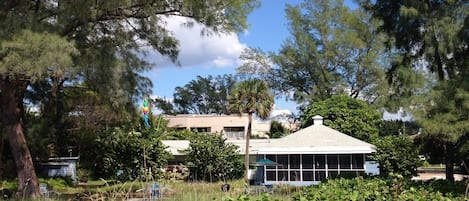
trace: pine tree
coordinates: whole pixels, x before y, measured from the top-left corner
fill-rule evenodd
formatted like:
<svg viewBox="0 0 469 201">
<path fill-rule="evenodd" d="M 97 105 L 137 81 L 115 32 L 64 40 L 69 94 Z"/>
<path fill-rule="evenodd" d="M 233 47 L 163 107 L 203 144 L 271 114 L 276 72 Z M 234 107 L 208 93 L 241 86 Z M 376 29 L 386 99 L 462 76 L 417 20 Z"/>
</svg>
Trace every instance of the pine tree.
<svg viewBox="0 0 469 201">
<path fill-rule="evenodd" d="M 468 20 L 469 6 L 466 1 L 461 0 L 451 1 L 439 1 L 435 0 L 425 1 L 414 0 L 410 1 L 392 1 L 378 0 L 374 2 L 363 0 L 360 4 L 372 13 L 374 17 L 383 20 L 382 30 L 386 32 L 390 37 L 388 45 L 391 50 L 397 52 L 400 56 L 387 73 L 389 82 L 393 86 L 389 101 L 391 106 L 405 106 L 413 109 L 415 115 L 424 127 L 424 133 L 427 137 L 438 139 L 445 151 L 446 175 L 447 180 L 454 180 L 453 170 L 454 157 L 463 137 L 468 135 L 469 127 L 468 107 L 469 95 L 469 90 L 466 79 L 469 67 L 468 62 Z"/>
</svg>

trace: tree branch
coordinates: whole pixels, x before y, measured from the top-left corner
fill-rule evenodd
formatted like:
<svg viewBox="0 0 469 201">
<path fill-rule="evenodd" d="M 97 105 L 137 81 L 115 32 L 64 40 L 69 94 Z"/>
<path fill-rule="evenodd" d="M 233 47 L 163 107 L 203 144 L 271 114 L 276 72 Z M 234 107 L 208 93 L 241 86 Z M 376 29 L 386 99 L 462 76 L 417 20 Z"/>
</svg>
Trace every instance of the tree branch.
<svg viewBox="0 0 469 201">
<path fill-rule="evenodd" d="M 182 14 L 182 5 L 179 5 L 179 7 L 172 9 L 156 12 L 150 15 L 142 12 L 138 12 L 138 9 L 146 5 L 144 4 L 136 4 L 138 5 L 133 5 L 129 7 L 125 8 L 120 7 L 112 10 L 104 11 L 97 15 L 94 19 L 89 16 L 86 20 L 81 20 L 75 19 L 73 23 L 66 27 L 62 33 L 63 36 L 69 35 L 72 31 L 88 22 L 96 23 L 108 21 L 118 20 L 122 20 L 131 18 L 138 19 L 144 19 L 149 17 L 153 15 L 171 15 L 189 17 L 193 17 L 192 15 L 186 14 Z"/>
</svg>

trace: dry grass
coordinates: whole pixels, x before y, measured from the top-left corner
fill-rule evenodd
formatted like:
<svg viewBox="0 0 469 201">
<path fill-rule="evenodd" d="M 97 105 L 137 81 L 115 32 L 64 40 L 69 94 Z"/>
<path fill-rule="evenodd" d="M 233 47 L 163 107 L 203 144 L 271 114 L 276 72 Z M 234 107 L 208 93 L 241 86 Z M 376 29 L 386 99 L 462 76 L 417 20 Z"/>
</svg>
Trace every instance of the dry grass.
<svg viewBox="0 0 469 201">
<path fill-rule="evenodd" d="M 165 188 L 166 192 L 164 193 L 165 197 L 164 200 L 173 201 L 205 201 L 222 200 L 226 200 L 229 198 L 237 198 L 245 193 L 245 189 L 244 182 L 240 180 L 226 182 L 232 187 L 228 192 L 224 192 L 221 190 L 221 186 L 224 182 L 210 183 L 201 182 L 191 183 L 179 181 L 173 181 L 163 184 Z M 287 201 L 292 200 L 293 193 L 300 189 L 283 186 L 284 187 L 276 187 L 273 195 L 269 195 L 270 200 L 278 200 Z M 256 200 L 262 196 L 260 195 L 250 195 Z"/>
</svg>

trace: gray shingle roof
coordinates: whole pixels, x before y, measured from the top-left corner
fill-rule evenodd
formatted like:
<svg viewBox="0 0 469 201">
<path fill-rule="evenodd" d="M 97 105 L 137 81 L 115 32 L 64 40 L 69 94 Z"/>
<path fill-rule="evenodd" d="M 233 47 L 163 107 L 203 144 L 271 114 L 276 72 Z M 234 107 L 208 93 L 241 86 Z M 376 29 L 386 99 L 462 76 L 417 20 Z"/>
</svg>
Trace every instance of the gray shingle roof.
<svg viewBox="0 0 469 201">
<path fill-rule="evenodd" d="M 360 140 L 323 125 L 319 123 L 300 130 L 282 138 L 273 140 L 269 145 L 258 149 L 258 153 L 264 154 L 277 153 L 370 153 L 375 151 L 375 146 L 366 142 Z"/>
</svg>

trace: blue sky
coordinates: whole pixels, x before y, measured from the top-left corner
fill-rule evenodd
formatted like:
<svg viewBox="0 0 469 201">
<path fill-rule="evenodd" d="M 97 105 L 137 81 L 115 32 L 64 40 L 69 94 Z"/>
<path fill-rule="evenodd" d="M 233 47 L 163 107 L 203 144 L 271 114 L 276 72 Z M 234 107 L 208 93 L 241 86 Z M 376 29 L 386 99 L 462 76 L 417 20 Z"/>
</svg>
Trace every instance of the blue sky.
<svg viewBox="0 0 469 201">
<path fill-rule="evenodd" d="M 169 29 L 173 31 L 174 35 L 180 42 L 180 51 L 179 60 L 182 66 L 176 66 L 164 58 L 155 54 L 148 55 L 146 59 L 156 65 L 155 69 L 145 74 L 154 82 L 153 95 L 172 99 L 175 87 L 183 86 L 198 76 L 205 77 L 209 75 L 235 74 L 235 69 L 239 64 L 238 58 L 243 49 L 247 47 L 259 48 L 266 52 L 271 51 L 278 52 L 282 43 L 289 35 L 286 24 L 285 11 L 286 4 L 295 5 L 303 1 L 301 0 L 262 0 L 262 5 L 251 13 L 248 18 L 250 28 L 243 33 L 206 37 L 200 36 L 201 26 L 195 26 L 189 29 L 179 26 L 186 19 L 178 18 L 173 18 L 167 21 Z M 276 113 L 289 112 L 296 112 L 296 104 L 293 102 L 287 102 L 281 98 L 276 100 L 275 109 Z M 349 0 L 345 3 L 350 6 L 352 0 Z"/>
</svg>

